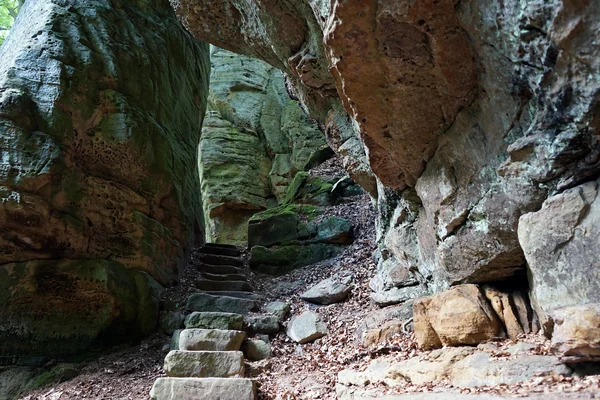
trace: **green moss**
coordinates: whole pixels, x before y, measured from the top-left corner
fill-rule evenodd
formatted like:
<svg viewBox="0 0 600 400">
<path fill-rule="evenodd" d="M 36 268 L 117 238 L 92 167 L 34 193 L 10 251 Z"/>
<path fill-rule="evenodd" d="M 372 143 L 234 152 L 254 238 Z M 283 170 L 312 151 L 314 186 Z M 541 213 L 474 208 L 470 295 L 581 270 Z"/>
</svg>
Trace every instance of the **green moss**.
<svg viewBox="0 0 600 400">
<path fill-rule="evenodd" d="M 296 175 L 291 183 L 283 200 L 283 204 L 295 203 L 321 205 L 332 205 L 335 201 L 335 196 L 333 192 L 333 184 L 318 177 L 310 177 L 306 171 L 299 171 Z"/>
<path fill-rule="evenodd" d="M 287 204 L 275 208 L 269 209 L 259 213 L 253 215 L 250 221 L 258 221 L 263 220 L 281 215 L 299 215 L 307 217 L 311 221 L 321 213 L 319 208 L 311 205 L 299 204 Z"/>
<path fill-rule="evenodd" d="M 319 243 L 318 244 L 279 246 L 268 248 L 261 246 L 253 246 L 249 262 L 252 269 L 262 272 L 274 275 L 280 275 L 299 267 L 311 264 L 337 255 L 344 247 Z"/>
<path fill-rule="evenodd" d="M 47 371 L 43 372 L 32 379 L 26 384 L 25 390 L 31 390 L 67 381 L 77 376 L 79 372 L 77 365 L 67 364 L 60 364 Z"/>
</svg>

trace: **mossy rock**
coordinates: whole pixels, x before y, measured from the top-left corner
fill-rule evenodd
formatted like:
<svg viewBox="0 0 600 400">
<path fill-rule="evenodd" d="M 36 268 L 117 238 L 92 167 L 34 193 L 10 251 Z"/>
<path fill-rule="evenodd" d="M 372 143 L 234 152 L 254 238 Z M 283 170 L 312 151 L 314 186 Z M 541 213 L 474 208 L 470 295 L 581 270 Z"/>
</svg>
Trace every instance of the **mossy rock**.
<svg viewBox="0 0 600 400">
<path fill-rule="evenodd" d="M 318 166 L 333 157 L 335 153 L 328 145 L 324 145 L 318 149 L 313 152 L 310 156 L 304 167 L 304 171 L 308 171 Z"/>
<path fill-rule="evenodd" d="M 293 203 L 314 205 L 319 206 L 327 206 L 334 205 L 336 202 L 338 197 L 337 193 L 333 190 L 333 184 L 318 177 L 311 177 L 305 170 L 297 173 L 290 185 L 282 204 L 289 204 Z"/>
<path fill-rule="evenodd" d="M 320 214 L 320 210 L 313 206 L 289 204 L 271 209 L 254 215 L 250 220 L 248 226 L 248 244 L 250 248 L 257 245 L 265 246 L 269 246 L 285 242 L 297 240 L 308 237 L 311 233 L 316 234 L 314 226 L 310 223 L 314 218 Z"/>
<path fill-rule="evenodd" d="M 249 263 L 251 268 L 257 271 L 273 275 L 281 275 L 299 267 L 315 263 L 335 256 L 341 252 L 345 247 L 331 244 L 315 243 L 316 244 L 300 245 L 276 246 L 269 248 L 262 246 L 256 246 L 252 247 Z"/>
<path fill-rule="evenodd" d="M 345 219 L 335 216 L 331 216 L 318 223 L 318 231 L 315 240 L 325 243 L 340 244 L 350 244 L 353 240 L 353 228 L 351 222 Z"/>
</svg>

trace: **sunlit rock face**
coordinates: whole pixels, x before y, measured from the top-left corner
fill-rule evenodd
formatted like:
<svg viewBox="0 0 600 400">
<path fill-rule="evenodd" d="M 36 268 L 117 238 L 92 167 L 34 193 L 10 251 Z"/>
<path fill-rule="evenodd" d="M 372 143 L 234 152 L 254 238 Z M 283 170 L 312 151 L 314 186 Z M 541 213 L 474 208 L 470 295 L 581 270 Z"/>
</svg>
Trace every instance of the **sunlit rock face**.
<svg viewBox="0 0 600 400">
<path fill-rule="evenodd" d="M 561 0 L 543 1 L 431 0 L 240 1 L 173 0 L 176 11 L 189 30 L 197 37 L 233 51 L 259 58 L 284 71 L 291 87 L 312 117 L 322 123 L 331 147 L 345 158 L 345 165 L 356 180 L 379 199 L 378 237 L 385 271 L 410 270 L 422 286 L 417 292 L 440 291 L 453 284 L 504 280 L 526 269 L 527 263 L 538 266 L 544 235 L 525 235 L 527 251 L 517 234 L 522 215 L 538 211 L 546 199 L 597 178 L 600 173 L 599 34 L 600 11 L 593 1 L 569 2 Z M 377 190 L 369 177 L 371 171 L 377 178 Z M 546 269 L 556 267 L 557 258 L 552 258 Z M 529 225 L 546 212 L 527 219 Z M 538 268 L 529 270 L 535 282 Z M 591 264 L 598 265 L 598 255 L 593 255 Z M 366 171 L 363 181 L 357 171 Z M 383 282 L 394 281 L 379 275 Z"/>
<path fill-rule="evenodd" d="M 206 102 L 209 73 L 208 46 L 193 39 L 180 24 L 166 0 L 120 2 L 105 0 L 70 2 L 57 0 L 27 0 L 11 33 L 0 52 L 0 272 L 2 291 L 0 309 L 0 358 L 10 362 L 24 356 L 60 354 L 82 350 L 102 332 L 113 332 L 109 340 L 128 333 L 132 336 L 152 331 L 159 287 L 174 282 L 186 251 L 202 224 L 196 154 Z"/>
</svg>

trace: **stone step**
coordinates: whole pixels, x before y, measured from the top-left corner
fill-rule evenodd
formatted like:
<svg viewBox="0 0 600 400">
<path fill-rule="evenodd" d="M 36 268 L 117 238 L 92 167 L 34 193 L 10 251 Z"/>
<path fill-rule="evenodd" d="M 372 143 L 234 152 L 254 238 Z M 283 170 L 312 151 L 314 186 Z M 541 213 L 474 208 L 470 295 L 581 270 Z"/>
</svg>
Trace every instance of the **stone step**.
<svg viewBox="0 0 600 400">
<path fill-rule="evenodd" d="M 254 381 L 242 378 L 159 378 L 155 382 L 150 393 L 151 400 L 257 400 L 256 387 Z"/>
<path fill-rule="evenodd" d="M 196 293 L 189 297 L 186 304 L 186 309 L 189 311 L 214 312 L 221 312 L 241 314 L 247 314 L 252 311 L 258 310 L 260 306 L 259 302 L 255 300 L 246 299 L 227 296 L 220 296 L 203 293 Z"/>
<path fill-rule="evenodd" d="M 245 281 L 220 281 L 216 280 L 200 279 L 195 284 L 196 288 L 200 290 L 215 291 L 241 291 L 250 292 L 254 290 L 249 283 Z"/>
<path fill-rule="evenodd" d="M 220 296 L 226 296 L 254 300 L 262 300 L 265 298 L 261 295 L 253 292 L 239 291 L 204 291 L 204 293 Z"/>
<path fill-rule="evenodd" d="M 240 258 L 221 255 L 207 254 L 202 254 L 202 252 L 199 256 L 200 261 L 203 263 L 215 265 L 223 265 L 228 266 L 243 267 L 243 262 Z"/>
<path fill-rule="evenodd" d="M 210 242 L 203 244 L 203 247 L 214 247 L 230 249 L 235 249 L 239 250 L 240 248 L 241 247 L 232 244 L 214 243 Z"/>
<path fill-rule="evenodd" d="M 220 312 L 193 312 L 186 317 L 184 324 L 187 329 L 209 329 L 232 330 L 241 330 L 243 326 L 243 316 L 239 314 Z"/>
<path fill-rule="evenodd" d="M 241 268 L 233 266 L 221 265 L 215 265 L 203 263 L 200 263 L 197 268 L 201 272 L 205 272 L 215 274 L 244 274 L 244 270 Z"/>
<path fill-rule="evenodd" d="M 247 281 L 247 278 L 245 274 L 215 274 L 206 272 L 202 272 L 202 276 L 207 279 L 211 280 L 220 281 Z"/>
<path fill-rule="evenodd" d="M 196 377 L 200 378 L 207 377 L 223 377 L 244 376 L 244 359 L 242 351 L 192 351 L 174 350 L 169 352 L 165 358 L 164 367 L 167 376 L 172 377 Z"/>
<path fill-rule="evenodd" d="M 233 247 L 212 246 L 204 245 L 200 250 L 200 252 L 206 254 L 221 255 L 239 258 L 241 255 L 240 249 Z"/>
<path fill-rule="evenodd" d="M 209 329 L 185 329 L 181 331 L 179 338 L 179 350 L 198 351 L 235 351 L 239 350 L 246 337 L 245 331 L 233 330 Z"/>
</svg>

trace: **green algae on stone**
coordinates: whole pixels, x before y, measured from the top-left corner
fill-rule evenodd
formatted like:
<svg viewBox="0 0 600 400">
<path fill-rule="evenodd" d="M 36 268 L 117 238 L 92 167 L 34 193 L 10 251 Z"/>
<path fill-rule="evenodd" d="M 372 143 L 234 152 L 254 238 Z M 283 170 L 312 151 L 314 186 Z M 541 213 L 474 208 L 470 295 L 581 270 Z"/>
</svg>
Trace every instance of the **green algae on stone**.
<svg viewBox="0 0 600 400">
<path fill-rule="evenodd" d="M 307 265 L 330 258 L 340 253 L 344 247 L 342 246 L 320 243 L 300 245 L 274 246 L 269 248 L 262 246 L 252 246 L 249 263 L 251 268 L 257 271 L 274 275 L 281 275 L 301 266 Z"/>
</svg>

